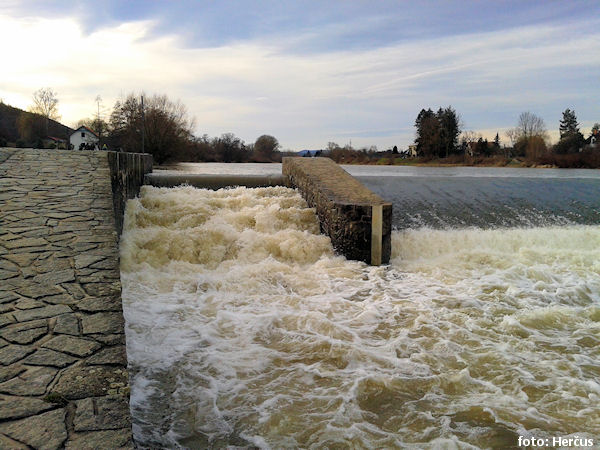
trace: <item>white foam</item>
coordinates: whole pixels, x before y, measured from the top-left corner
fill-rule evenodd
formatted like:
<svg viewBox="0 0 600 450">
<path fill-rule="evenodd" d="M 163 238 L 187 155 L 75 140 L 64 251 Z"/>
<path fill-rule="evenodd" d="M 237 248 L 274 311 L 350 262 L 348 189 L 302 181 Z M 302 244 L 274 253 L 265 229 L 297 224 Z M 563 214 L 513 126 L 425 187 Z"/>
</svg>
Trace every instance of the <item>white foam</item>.
<svg viewBox="0 0 600 450">
<path fill-rule="evenodd" d="M 345 446 L 349 447 L 458 446 L 516 445 L 516 436 L 533 429 L 540 437 L 581 432 L 600 433 L 600 413 L 597 409 L 599 364 L 595 342 L 599 342 L 600 227 L 568 227 L 492 230 L 415 230 L 393 234 L 393 263 L 387 267 L 369 267 L 335 255 L 327 238 L 319 234 L 315 216 L 296 192 L 283 188 L 248 189 L 240 188 L 214 192 L 190 188 L 162 189 L 143 187 L 141 200 L 129 201 L 121 244 L 123 291 L 136 439 L 143 445 L 182 446 L 256 445 L 262 448 Z"/>
</svg>

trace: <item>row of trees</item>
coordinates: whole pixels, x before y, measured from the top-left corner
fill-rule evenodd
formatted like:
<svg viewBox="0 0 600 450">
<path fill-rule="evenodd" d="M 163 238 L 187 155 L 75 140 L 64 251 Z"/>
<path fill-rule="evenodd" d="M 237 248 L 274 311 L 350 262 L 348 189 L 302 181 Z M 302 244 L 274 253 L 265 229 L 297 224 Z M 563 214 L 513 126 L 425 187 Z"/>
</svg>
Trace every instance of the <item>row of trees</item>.
<svg viewBox="0 0 600 450">
<path fill-rule="evenodd" d="M 242 162 L 250 161 L 265 162 L 281 160 L 280 145 L 275 137 L 263 134 L 253 144 L 247 144 L 230 132 L 210 139 L 207 135 L 195 137 L 193 133 L 195 124 L 182 103 L 178 101 L 174 102 L 164 95 L 139 96 L 132 93 L 116 102 L 110 113 L 100 114 L 100 98 L 95 99 L 98 103 L 97 113 L 94 118 L 80 120 L 76 126 L 85 125 L 95 131 L 100 139 L 100 146 L 131 152 L 147 152 L 152 154 L 158 164 L 172 160 Z M 512 145 L 501 147 L 499 135 L 491 142 L 469 131 L 463 132 L 459 115 L 450 105 L 434 112 L 431 108 L 421 110 L 415 121 L 416 132 L 415 143 L 417 155 L 428 158 L 446 158 L 458 155 L 476 155 L 489 156 L 500 154 L 507 158 L 516 156 L 537 159 L 550 154 L 562 155 L 580 152 L 588 143 L 580 131 L 575 112 L 570 109 L 565 110 L 559 125 L 560 141 L 549 148 L 549 136 L 543 119 L 527 111 L 519 116 L 517 126 L 505 132 Z M 21 142 L 31 144 L 49 136 L 49 124 L 54 126 L 59 118 L 57 93 L 49 87 L 34 92 L 30 113 L 21 114 L 16 121 Z M 342 162 L 366 163 L 381 158 L 407 157 L 408 152 L 398 152 L 396 147 L 385 152 L 378 152 L 375 146 L 358 151 L 349 146 L 342 147 L 330 141 L 327 149 L 331 157 Z M 593 129 L 597 133 L 600 125 L 596 124 Z"/>
<path fill-rule="evenodd" d="M 415 142 L 418 154 L 428 157 L 447 157 L 452 154 L 459 152 L 458 140 L 461 130 L 459 117 L 455 110 L 450 106 L 444 109 L 440 108 L 435 113 L 430 109 L 422 109 L 418 115 L 415 124 L 417 130 Z"/>
<path fill-rule="evenodd" d="M 231 133 L 225 133 L 219 137 L 209 138 L 206 134 L 199 138 L 193 135 L 195 120 L 190 118 L 184 105 L 180 101 L 173 102 L 166 95 L 139 96 L 130 93 L 126 98 L 117 101 L 106 122 L 98 114 L 95 118 L 81 120 L 77 125 L 86 125 L 98 134 L 102 145 L 106 144 L 109 148 L 132 152 L 146 152 L 152 154 L 156 163 L 161 164 L 171 160 L 231 162 L 267 162 L 282 160 L 279 151 L 280 145 L 275 137 L 268 135 L 262 135 L 252 144 L 248 144 Z"/>
<path fill-rule="evenodd" d="M 454 154 L 463 155 L 475 155 L 490 156 L 496 154 L 500 154 L 508 158 L 512 156 L 525 157 L 531 159 L 538 159 L 549 154 L 555 154 L 560 155 L 581 152 L 588 143 L 580 131 L 579 126 L 575 112 L 570 109 L 565 110 L 559 125 L 560 139 L 558 143 L 553 146 L 549 146 L 549 135 L 543 119 L 530 112 L 523 112 L 518 119 L 517 126 L 506 131 L 506 135 L 511 142 L 511 146 L 501 146 L 499 134 L 491 143 L 472 132 L 466 132 L 462 133 L 462 139 L 458 139 L 462 132 L 460 119 L 455 110 L 450 106 L 444 109 L 440 107 L 436 113 L 431 109 L 422 109 L 417 116 L 415 123 L 416 132 L 415 143 L 418 156 L 429 158 L 446 158 Z M 592 135 L 597 134 L 600 126 L 596 123 L 592 129 Z"/>
<path fill-rule="evenodd" d="M 263 162 L 281 161 L 280 145 L 276 138 L 270 135 L 262 135 L 254 143 L 248 144 L 231 133 L 226 133 L 218 137 L 210 138 L 206 135 L 198 138 L 193 135 L 194 122 L 181 102 L 171 100 L 165 95 L 140 96 L 132 93 L 117 101 L 111 111 L 101 114 L 101 98 L 96 97 L 97 111 L 95 117 L 78 120 L 76 128 L 83 125 L 95 132 L 99 138 L 99 147 L 130 152 L 146 152 L 152 154 L 156 163 L 161 164 L 170 161 Z M 17 147 L 31 146 L 38 148 L 57 145 L 50 136 L 66 141 L 73 130 L 55 122 L 61 117 L 58 113 L 58 97 L 56 92 L 50 88 L 43 88 L 33 94 L 33 103 L 27 112 L 0 103 L 0 146 L 6 146 L 10 140 Z"/>
</svg>

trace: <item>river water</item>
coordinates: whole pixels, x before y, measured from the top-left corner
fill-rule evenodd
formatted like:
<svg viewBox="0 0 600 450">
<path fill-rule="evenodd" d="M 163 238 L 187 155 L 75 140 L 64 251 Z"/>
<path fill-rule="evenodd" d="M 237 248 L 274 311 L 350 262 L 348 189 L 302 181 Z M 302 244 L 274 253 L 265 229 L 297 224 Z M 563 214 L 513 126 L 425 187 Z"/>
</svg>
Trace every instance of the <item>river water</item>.
<svg viewBox="0 0 600 450">
<path fill-rule="evenodd" d="M 600 172 L 586 170 L 369 167 L 348 166 L 348 170 L 395 205 L 391 265 L 375 268 L 334 255 L 328 238 L 319 234 L 314 214 L 297 192 L 286 188 L 203 190 L 186 187 L 167 189 L 143 187 L 140 198 L 128 202 L 121 245 L 123 296 L 132 392 L 131 402 L 136 442 L 148 448 L 220 448 L 230 445 L 252 445 L 261 448 L 516 448 L 519 436 L 551 440 L 556 437 L 590 439 L 599 444 L 600 428 Z M 184 165 L 185 170 L 208 173 L 280 173 L 280 165 L 210 165 Z"/>
</svg>

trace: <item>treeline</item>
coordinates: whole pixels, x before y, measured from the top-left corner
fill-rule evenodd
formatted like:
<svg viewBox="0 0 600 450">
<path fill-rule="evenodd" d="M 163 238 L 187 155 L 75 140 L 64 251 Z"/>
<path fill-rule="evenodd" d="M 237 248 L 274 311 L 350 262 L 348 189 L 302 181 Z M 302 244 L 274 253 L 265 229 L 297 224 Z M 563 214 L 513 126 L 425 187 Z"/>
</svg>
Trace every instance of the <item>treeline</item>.
<svg viewBox="0 0 600 450">
<path fill-rule="evenodd" d="M 117 101 L 107 121 L 98 118 L 83 120 L 78 124 L 87 126 L 98 133 L 101 147 L 128 152 L 144 152 L 152 154 L 157 165 L 172 161 L 205 162 L 262 162 L 281 161 L 280 146 L 276 138 L 269 135 L 261 135 L 254 143 L 248 144 L 230 132 L 211 138 L 205 135 L 199 138 L 193 135 L 194 119 L 190 118 L 184 105 L 180 102 L 171 101 L 164 95 L 140 96 L 130 93 L 125 99 Z"/>
<path fill-rule="evenodd" d="M 280 145 L 276 138 L 265 134 L 248 144 L 230 132 L 210 139 L 206 134 L 199 138 L 193 135 L 194 122 L 181 102 L 171 100 L 165 95 L 143 96 L 132 93 L 117 101 L 109 113 L 100 114 L 100 97 L 96 117 L 79 120 L 75 127 L 86 126 L 98 136 L 97 148 L 129 152 L 146 152 L 152 154 L 157 165 L 172 161 L 245 162 L 264 162 L 281 161 Z M 28 112 L 6 105 L 0 101 L 0 147 L 11 145 L 19 147 L 50 148 L 66 148 L 71 134 L 74 130 L 58 123 L 57 94 L 51 88 L 42 88 L 33 94 L 33 104 Z"/>
<path fill-rule="evenodd" d="M 489 165 L 550 166 L 580 168 L 600 168 L 600 124 L 596 123 L 586 138 L 581 131 L 575 112 L 570 109 L 565 110 L 559 124 L 560 140 L 553 145 L 549 145 L 549 134 L 543 119 L 530 112 L 523 112 L 519 117 L 516 126 L 504 132 L 508 142 L 502 142 L 498 132 L 491 141 L 472 131 L 464 131 L 459 114 L 450 106 L 434 111 L 430 108 L 421 110 L 415 121 L 415 139 L 414 144 L 403 150 L 398 151 L 397 147 L 380 152 L 374 146 L 355 149 L 350 144 L 342 147 L 331 141 L 327 148 L 328 155 L 338 163 L 349 164 L 414 164 Z"/>
<path fill-rule="evenodd" d="M 560 167 L 600 167 L 598 160 L 600 151 L 600 124 L 596 123 L 586 138 L 581 131 L 575 112 L 570 109 L 565 110 L 559 124 L 560 141 L 550 146 L 548 132 L 543 119 L 529 112 L 520 114 L 516 126 L 504 132 L 510 143 L 502 142 L 499 133 L 491 142 L 471 131 L 464 131 L 459 115 L 452 107 L 420 110 L 415 121 L 415 142 L 400 152 L 396 146 L 380 152 L 373 146 L 356 149 L 349 145 L 343 147 L 331 141 L 319 154 L 326 155 L 339 163 L 352 164 L 399 164 L 436 162 L 442 164 L 489 164 L 554 165 Z M 152 154 L 157 165 L 172 161 L 209 162 L 280 162 L 282 155 L 279 143 L 275 137 L 266 134 L 259 137 L 252 143 L 247 143 L 230 132 L 217 137 L 194 136 L 195 123 L 181 102 L 171 100 L 165 95 L 136 95 L 132 93 L 117 101 L 110 112 L 100 113 L 100 96 L 96 100 L 98 104 L 96 117 L 78 121 L 77 126 L 85 125 L 98 136 L 98 148 L 130 152 L 146 152 Z M 58 123 L 58 95 L 50 88 L 42 88 L 33 94 L 33 103 L 28 112 L 5 105 L 0 99 L 0 146 L 14 145 L 19 147 L 56 148 L 65 147 L 72 129 Z"/>
<path fill-rule="evenodd" d="M 425 161 L 437 158 L 447 160 L 439 162 L 475 164 L 490 162 L 496 165 L 508 164 L 516 161 L 524 166 L 539 165 L 551 165 L 559 167 L 584 167 L 595 168 L 600 167 L 600 130 L 600 124 L 595 123 L 586 139 L 581 132 L 575 112 L 570 109 L 565 110 L 559 124 L 560 140 L 555 144 L 550 146 L 548 130 L 542 118 L 530 112 L 524 112 L 519 116 L 516 127 L 507 130 L 505 134 L 510 141 L 510 145 L 502 145 L 498 132 L 492 142 L 470 131 L 462 132 L 459 116 L 450 106 L 445 109 L 440 108 L 435 114 L 431 109 L 422 109 L 415 122 L 416 136 L 414 149 L 417 157 Z M 486 158 L 494 161 L 485 161 Z"/>
</svg>

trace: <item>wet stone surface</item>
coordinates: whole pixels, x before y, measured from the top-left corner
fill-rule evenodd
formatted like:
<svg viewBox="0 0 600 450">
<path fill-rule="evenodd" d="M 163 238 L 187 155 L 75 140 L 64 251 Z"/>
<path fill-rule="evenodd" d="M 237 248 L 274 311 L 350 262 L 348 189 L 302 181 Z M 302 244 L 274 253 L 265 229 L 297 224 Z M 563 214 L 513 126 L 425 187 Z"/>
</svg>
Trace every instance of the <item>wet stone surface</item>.
<svg viewBox="0 0 600 450">
<path fill-rule="evenodd" d="M 113 214 L 111 183 L 106 153 L 100 152 L 15 149 L 0 149 L 0 448 L 32 449 L 133 448 L 129 410 L 129 387 L 120 291 L 118 241 Z"/>
</svg>

